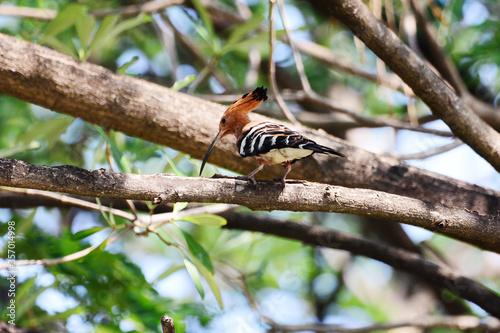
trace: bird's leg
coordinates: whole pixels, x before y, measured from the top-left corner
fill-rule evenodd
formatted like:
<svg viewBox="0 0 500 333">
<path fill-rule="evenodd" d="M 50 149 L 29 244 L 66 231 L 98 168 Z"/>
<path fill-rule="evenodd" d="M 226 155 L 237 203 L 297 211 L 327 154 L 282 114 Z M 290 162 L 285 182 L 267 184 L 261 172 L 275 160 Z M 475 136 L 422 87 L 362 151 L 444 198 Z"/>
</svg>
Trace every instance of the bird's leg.
<svg viewBox="0 0 500 333">
<path fill-rule="evenodd" d="M 255 174 L 263 169 L 264 165 L 264 163 L 259 163 L 259 166 L 253 171 L 249 174 L 245 176 L 235 177 L 237 179 L 242 179 L 251 181 L 254 186 L 256 187 L 257 185 L 256 181 L 254 177 Z"/>
<path fill-rule="evenodd" d="M 278 178 L 274 178 L 273 181 L 277 181 L 281 182 L 283 189 L 285 186 L 285 180 L 287 175 L 291 170 L 292 169 L 291 162 L 286 162 L 285 167 L 286 167 L 285 171 L 282 175 L 282 176 Z"/>
</svg>

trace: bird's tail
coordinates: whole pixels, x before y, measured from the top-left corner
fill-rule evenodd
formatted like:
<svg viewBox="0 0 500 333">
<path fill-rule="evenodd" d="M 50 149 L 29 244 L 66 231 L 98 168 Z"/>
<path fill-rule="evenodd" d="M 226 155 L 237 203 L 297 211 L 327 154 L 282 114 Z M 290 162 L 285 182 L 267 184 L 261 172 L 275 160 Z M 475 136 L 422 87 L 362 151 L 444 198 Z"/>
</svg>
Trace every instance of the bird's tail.
<svg viewBox="0 0 500 333">
<path fill-rule="evenodd" d="M 346 156 L 336 150 L 329 147 L 324 146 L 316 144 L 317 143 L 310 143 L 303 147 L 309 149 L 317 153 L 322 153 L 331 155 L 335 155 L 340 157 L 344 157 Z"/>
</svg>

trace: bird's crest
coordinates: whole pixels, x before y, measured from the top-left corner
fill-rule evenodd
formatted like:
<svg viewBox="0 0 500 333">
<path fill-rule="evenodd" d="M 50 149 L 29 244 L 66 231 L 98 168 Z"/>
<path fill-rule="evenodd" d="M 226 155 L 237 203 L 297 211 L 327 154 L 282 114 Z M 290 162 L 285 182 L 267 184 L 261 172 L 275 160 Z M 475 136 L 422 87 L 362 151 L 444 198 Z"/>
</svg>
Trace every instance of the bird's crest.
<svg viewBox="0 0 500 333">
<path fill-rule="evenodd" d="M 225 113 L 238 113 L 243 112 L 247 113 L 257 108 L 263 101 L 267 100 L 267 88 L 262 87 L 258 87 L 251 93 L 246 93 L 232 104 L 229 107 Z"/>
</svg>

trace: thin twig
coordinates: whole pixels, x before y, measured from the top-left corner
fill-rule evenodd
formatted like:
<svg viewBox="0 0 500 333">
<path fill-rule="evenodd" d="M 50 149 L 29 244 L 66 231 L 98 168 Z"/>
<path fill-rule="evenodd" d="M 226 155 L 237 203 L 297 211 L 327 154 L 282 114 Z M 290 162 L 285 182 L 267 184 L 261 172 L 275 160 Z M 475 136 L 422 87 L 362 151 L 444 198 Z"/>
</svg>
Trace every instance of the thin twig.
<svg viewBox="0 0 500 333">
<path fill-rule="evenodd" d="M 420 160 L 439 155 L 453 149 L 463 145 L 463 141 L 456 139 L 451 142 L 445 145 L 437 147 L 434 147 L 422 152 L 409 154 L 400 155 L 396 155 L 392 154 L 392 157 L 402 161 L 405 160 Z"/>
<path fill-rule="evenodd" d="M 150 13 L 159 11 L 167 7 L 177 5 L 184 3 L 184 0 L 165 0 L 161 1 L 150 1 L 140 4 L 121 7 L 119 8 L 103 10 L 89 11 L 89 13 L 97 18 L 103 18 L 107 16 L 119 14 L 123 17 L 127 17 L 136 16 L 142 13 Z M 58 11 L 49 9 L 35 8 L 19 6 L 8 6 L 2 5 L 0 8 L 0 15 L 39 19 L 46 20 L 52 20 L 58 15 Z"/>
<path fill-rule="evenodd" d="M 90 11 L 90 13 L 96 16 L 96 18 L 103 18 L 107 16 L 119 14 L 123 17 L 129 17 L 136 16 L 142 13 L 151 13 L 160 11 L 166 8 L 171 6 L 183 4 L 186 1 L 182 0 L 162 0 L 160 1 L 150 1 L 142 3 L 126 6 L 115 9 Z"/>
<path fill-rule="evenodd" d="M 295 325 L 283 325 L 268 323 L 273 326 L 274 332 L 300 332 L 304 331 L 325 332 L 348 333 L 360 333 L 376 331 L 384 331 L 398 328 L 409 327 L 420 329 L 431 329 L 435 328 L 458 329 L 461 331 L 472 330 L 496 331 L 500 330 L 500 320 L 492 317 L 482 318 L 471 316 L 452 316 L 443 318 L 429 317 L 425 317 L 398 323 L 381 324 L 377 324 L 356 328 L 347 328 L 340 325 L 313 324 Z"/>
<path fill-rule="evenodd" d="M 195 90 L 202 81 L 206 78 L 209 73 L 213 71 L 216 65 L 219 60 L 219 56 L 215 55 L 215 56 L 210 59 L 210 60 L 203 69 L 199 72 L 194 81 L 190 85 L 187 91 L 187 94 L 193 94 Z"/>
<path fill-rule="evenodd" d="M 312 89 L 307 77 L 301 57 L 296 47 L 292 37 L 292 33 L 288 25 L 288 20 L 285 9 L 283 4 L 283 0 L 277 0 L 278 8 L 282 19 L 282 23 L 290 46 L 291 47 L 296 67 L 300 80 L 302 87 L 306 94 L 312 92 Z"/>
<path fill-rule="evenodd" d="M 127 220 L 134 221 L 135 217 L 134 215 L 115 208 L 110 208 L 106 206 L 101 206 L 95 203 L 90 202 L 76 198 L 70 197 L 71 196 L 46 191 L 30 189 L 24 189 L 0 186 L 1 190 L 29 195 L 33 195 L 51 199 L 56 200 L 63 204 L 81 208 L 93 210 L 106 212 L 125 219 Z"/>
<path fill-rule="evenodd" d="M 274 47 L 276 40 L 276 35 L 274 27 L 274 11 L 273 11 L 276 0 L 269 0 L 269 18 L 270 22 L 269 27 L 269 36 L 270 34 L 269 43 L 270 47 L 269 52 L 269 79 L 271 87 L 272 92 L 277 103 L 283 114 L 287 120 L 296 125 L 300 126 L 300 124 L 295 117 L 288 108 L 281 95 L 278 89 L 276 79 L 276 70 L 274 61 L 273 56 Z"/>
<path fill-rule="evenodd" d="M 258 79 L 259 75 L 259 70 L 261 63 L 261 55 L 258 49 L 254 47 L 252 47 L 249 52 L 248 56 L 249 60 L 249 68 L 245 77 L 245 82 L 244 86 L 248 89 L 253 89 L 257 84 Z M 240 97 L 235 97 L 233 101 L 239 98 Z M 241 1 L 235 1 L 238 3 Z"/>
<path fill-rule="evenodd" d="M 113 162 L 113 158 L 111 152 L 111 148 L 107 141 L 105 142 L 106 146 L 105 151 L 107 160 L 110 167 L 111 171 L 115 172 Z M 136 220 L 137 219 L 139 215 L 132 200 L 125 200 L 130 209 L 134 215 L 134 220 Z M 105 132 L 109 139 L 110 130 L 106 128 Z"/>
<path fill-rule="evenodd" d="M 82 258 L 86 256 L 96 249 L 102 245 L 95 246 L 91 246 L 85 249 L 71 254 L 60 258 L 51 259 L 29 260 L 15 260 L 15 266 L 28 266 L 32 265 L 47 266 L 52 266 L 69 262 Z M 106 247 L 110 245 L 118 240 L 129 232 L 132 228 L 127 228 L 114 236 L 108 239 L 106 243 Z M 9 263 L 7 262 L 0 265 L 0 269 L 6 269 L 9 267 Z"/>
<path fill-rule="evenodd" d="M 183 210 L 179 212 L 164 213 L 151 216 L 151 223 L 153 228 L 159 228 L 168 223 L 174 220 L 181 220 L 185 217 L 203 214 L 218 214 L 232 210 L 238 207 L 238 205 L 224 204 L 217 205 L 212 205 L 204 206 Z"/>
<path fill-rule="evenodd" d="M 403 82 L 396 74 L 386 75 L 382 75 L 368 71 L 341 60 L 339 56 L 326 47 L 305 39 L 301 39 L 299 42 L 295 43 L 295 46 L 300 52 L 317 59 L 333 67 L 342 71 L 356 76 L 388 87 L 394 90 L 402 91 Z"/>
<path fill-rule="evenodd" d="M 443 131 L 420 127 L 413 126 L 410 124 L 403 122 L 389 119 L 383 120 L 367 117 L 355 112 L 335 105 L 327 98 L 315 93 L 313 93 L 303 98 L 303 99 L 328 108 L 333 111 L 348 115 L 357 121 L 361 124 L 376 127 L 382 127 L 386 126 L 391 127 L 397 129 L 415 131 L 425 133 L 446 137 L 452 137 L 455 135 L 448 131 Z"/>
<path fill-rule="evenodd" d="M 218 272 L 224 276 L 225 280 L 231 283 L 235 288 L 235 289 L 239 289 L 246 298 L 250 307 L 259 317 L 263 322 L 267 323 L 272 326 L 277 323 L 269 316 L 263 313 L 264 311 L 259 303 L 252 294 L 251 289 L 248 283 L 247 279 L 247 275 L 239 269 L 230 263 L 225 260 L 221 260 L 226 266 L 235 271 L 235 274 L 231 275 L 225 270 L 219 270 Z"/>
<path fill-rule="evenodd" d="M 209 70 L 216 80 L 227 90 L 231 91 L 234 87 L 223 71 L 218 70 L 216 66 L 210 64 L 213 60 L 207 60 L 204 55 L 200 52 L 198 48 L 195 44 L 191 42 L 187 36 L 179 31 L 171 22 L 167 15 L 162 13 L 160 18 L 156 18 L 156 20 L 161 20 L 164 24 L 168 25 L 173 32 L 176 39 L 178 39 L 197 60 L 201 62 L 206 69 Z M 162 29 L 162 25 L 159 24 L 158 27 Z"/>
<path fill-rule="evenodd" d="M 291 92 L 284 92 L 282 95 L 284 100 L 293 101 L 299 101 L 310 102 L 324 107 L 332 111 L 347 115 L 353 118 L 353 122 L 343 127 L 349 128 L 370 127 L 368 128 L 386 127 L 423 133 L 446 137 L 450 137 L 454 136 L 451 132 L 431 129 L 420 126 L 414 126 L 404 121 L 400 121 L 396 120 L 371 118 L 363 115 L 359 112 L 337 106 L 335 102 L 314 92 L 310 95 L 306 95 L 303 91 L 295 91 Z M 323 128 L 336 127 L 341 123 L 335 118 L 333 120 L 331 114 L 321 114 L 304 111 L 300 111 L 297 118 L 305 118 L 300 122 L 309 123 L 305 119 L 309 117 L 314 117 L 315 121 L 309 122 L 310 126 Z M 198 97 L 218 103 L 227 102 L 231 102 L 237 99 L 240 95 L 231 94 L 223 95 L 215 95 L 205 94 L 196 96 Z M 421 124 L 436 120 L 434 116 L 428 116 L 430 117 L 420 118 L 416 121 Z M 269 100 L 275 100 L 272 95 Z M 260 113 L 266 114 L 264 111 Z"/>
<path fill-rule="evenodd" d="M 0 5 L 0 15 L 10 16 L 39 19 L 44 20 L 52 20 L 57 16 L 58 12 L 57 10 L 45 9 L 39 8 L 35 8 L 19 6 L 14 6 Z"/>
</svg>

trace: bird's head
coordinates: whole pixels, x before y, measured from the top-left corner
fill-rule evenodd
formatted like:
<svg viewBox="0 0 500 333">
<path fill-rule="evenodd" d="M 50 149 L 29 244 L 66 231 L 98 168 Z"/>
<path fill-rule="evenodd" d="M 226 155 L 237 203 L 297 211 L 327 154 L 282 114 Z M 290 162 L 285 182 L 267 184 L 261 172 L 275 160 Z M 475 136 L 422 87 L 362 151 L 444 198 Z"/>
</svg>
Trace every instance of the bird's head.
<svg viewBox="0 0 500 333">
<path fill-rule="evenodd" d="M 206 153 L 200 171 L 201 176 L 204 166 L 216 144 L 218 140 L 227 135 L 231 134 L 236 136 L 240 135 L 243 127 L 250 121 L 248 113 L 258 107 L 263 101 L 267 100 L 267 88 L 261 87 L 257 87 L 253 92 L 245 94 L 229 106 L 221 118 L 219 125 L 219 131 Z"/>
</svg>

